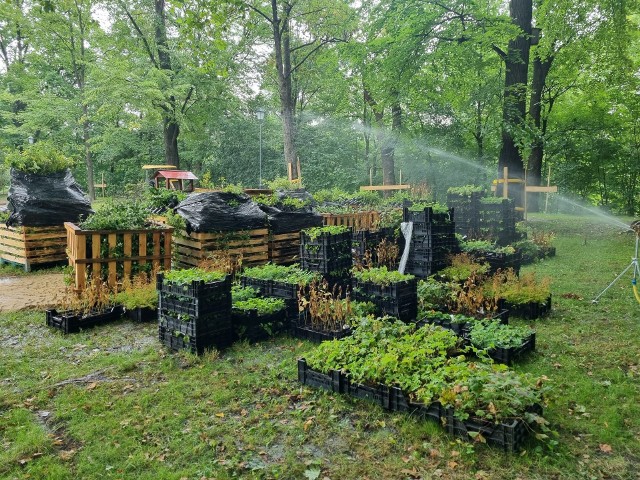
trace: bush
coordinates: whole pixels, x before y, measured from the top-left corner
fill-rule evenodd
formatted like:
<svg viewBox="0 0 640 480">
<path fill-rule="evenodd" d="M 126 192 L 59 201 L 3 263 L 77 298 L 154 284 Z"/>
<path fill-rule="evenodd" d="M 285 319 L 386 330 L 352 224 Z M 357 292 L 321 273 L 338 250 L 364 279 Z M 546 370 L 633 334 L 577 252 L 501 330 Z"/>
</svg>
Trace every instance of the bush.
<svg viewBox="0 0 640 480">
<path fill-rule="evenodd" d="M 80 221 L 79 225 L 82 230 L 129 230 L 146 228 L 149 224 L 148 220 L 149 212 L 142 203 L 135 202 L 115 201 L 109 201 L 93 214 L 89 215 L 85 220 Z"/>
<path fill-rule="evenodd" d="M 63 171 L 68 168 L 72 168 L 75 164 L 74 160 L 66 156 L 50 143 L 45 141 L 41 141 L 26 147 L 21 151 L 15 150 L 6 154 L 5 159 L 5 164 L 12 168 L 26 173 L 39 174 L 48 174 Z"/>
</svg>

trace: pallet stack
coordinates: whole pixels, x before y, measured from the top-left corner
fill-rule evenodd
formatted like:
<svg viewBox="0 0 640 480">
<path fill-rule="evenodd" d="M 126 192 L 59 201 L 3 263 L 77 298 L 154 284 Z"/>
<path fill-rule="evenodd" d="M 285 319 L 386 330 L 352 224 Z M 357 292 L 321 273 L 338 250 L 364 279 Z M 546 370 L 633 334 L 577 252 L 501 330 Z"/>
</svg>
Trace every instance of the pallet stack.
<svg viewBox="0 0 640 480">
<path fill-rule="evenodd" d="M 9 263 L 22 266 L 26 272 L 30 272 L 33 266 L 53 263 L 66 262 L 67 234 L 64 226 L 34 227 L 23 226 L 17 227 L 7 227 L 3 225 L 0 228 L 0 263 Z"/>
</svg>

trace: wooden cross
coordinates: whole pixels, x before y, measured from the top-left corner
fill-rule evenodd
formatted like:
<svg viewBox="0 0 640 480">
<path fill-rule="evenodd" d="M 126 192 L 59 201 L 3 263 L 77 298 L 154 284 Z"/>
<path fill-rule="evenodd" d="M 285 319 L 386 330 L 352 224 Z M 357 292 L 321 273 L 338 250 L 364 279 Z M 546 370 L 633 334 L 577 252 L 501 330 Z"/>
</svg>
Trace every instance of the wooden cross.
<svg viewBox="0 0 640 480">
<path fill-rule="evenodd" d="M 527 208 L 527 197 L 526 193 L 547 193 L 545 204 L 545 212 L 547 211 L 548 205 L 548 193 L 558 193 L 558 186 L 550 186 L 550 177 L 551 167 L 549 166 L 547 181 L 547 186 L 526 185 L 526 171 L 524 180 L 517 178 L 508 178 L 508 167 L 504 167 L 503 172 L 503 178 L 494 180 L 491 188 L 494 193 L 497 189 L 497 184 L 504 184 L 502 195 L 503 198 L 508 198 L 508 187 L 510 183 L 525 183 L 524 188 L 525 195 L 524 196 L 524 214 L 526 220 Z"/>
<path fill-rule="evenodd" d="M 102 173 L 102 182 L 99 184 L 94 184 L 94 188 L 101 188 L 102 190 L 102 196 L 105 197 L 105 189 L 107 185 L 106 185 L 104 177 L 104 173 Z"/>
</svg>

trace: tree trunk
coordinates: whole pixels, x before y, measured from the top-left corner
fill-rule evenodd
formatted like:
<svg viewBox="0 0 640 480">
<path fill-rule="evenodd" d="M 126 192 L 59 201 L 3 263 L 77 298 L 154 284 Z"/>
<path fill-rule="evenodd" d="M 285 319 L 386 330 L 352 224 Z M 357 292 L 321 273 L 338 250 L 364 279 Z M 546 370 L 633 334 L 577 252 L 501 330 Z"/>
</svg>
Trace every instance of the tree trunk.
<svg viewBox="0 0 640 480">
<path fill-rule="evenodd" d="M 515 140 L 514 131 L 523 126 L 526 110 L 526 96 L 532 14 L 532 0 L 510 0 L 510 15 L 512 23 L 521 29 L 518 36 L 509 42 L 508 49 L 505 59 L 505 81 L 503 111 L 502 146 L 500 153 L 498 167 L 498 177 L 502 178 L 504 166 L 509 168 L 509 177 L 523 179 L 524 167 L 523 159 Z M 509 185 L 510 196 L 515 200 L 516 204 L 521 206 L 523 202 L 523 183 Z"/>
<path fill-rule="evenodd" d="M 169 99 L 169 106 L 162 109 L 163 125 L 163 132 L 165 151 L 165 163 L 180 168 L 178 144 L 178 138 L 180 130 L 179 124 L 177 120 L 176 99 L 172 95 Z M 158 67 L 162 70 L 167 70 L 172 71 L 172 64 L 168 44 L 166 27 L 165 4 L 165 0 L 155 0 L 155 23 L 154 35 L 158 53 Z"/>
<path fill-rule="evenodd" d="M 299 178 L 299 173 L 297 167 L 297 154 L 294 141 L 295 135 L 294 112 L 292 93 L 292 78 L 289 21 L 290 6 L 285 7 L 284 18 L 279 17 L 277 0 L 271 0 L 272 16 L 271 22 L 274 41 L 277 76 L 283 123 L 284 147 L 284 158 L 290 172 L 292 180 Z"/>
<path fill-rule="evenodd" d="M 542 112 L 542 92 L 545 86 L 547 77 L 554 57 L 550 56 L 542 61 L 537 54 L 534 58 L 529 114 L 535 130 L 535 134 L 527 164 L 527 183 L 530 185 L 540 185 L 542 178 L 542 165 L 544 153 L 544 143 L 546 131 L 546 122 L 541 122 Z M 527 196 L 527 206 L 529 211 L 535 212 L 539 211 L 541 194 L 537 193 L 529 193 Z"/>
</svg>

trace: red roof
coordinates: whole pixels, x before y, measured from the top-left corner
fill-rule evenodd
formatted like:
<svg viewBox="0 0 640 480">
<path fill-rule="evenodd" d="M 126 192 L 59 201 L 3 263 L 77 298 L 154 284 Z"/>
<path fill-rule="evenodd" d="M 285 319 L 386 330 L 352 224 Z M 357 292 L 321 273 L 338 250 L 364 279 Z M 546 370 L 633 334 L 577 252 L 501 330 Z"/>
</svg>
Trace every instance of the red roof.
<svg viewBox="0 0 640 480">
<path fill-rule="evenodd" d="M 157 172 L 154 176 L 154 178 L 161 177 L 167 179 L 173 179 L 194 180 L 199 180 L 193 173 L 189 171 L 177 170 L 162 170 Z"/>
</svg>

